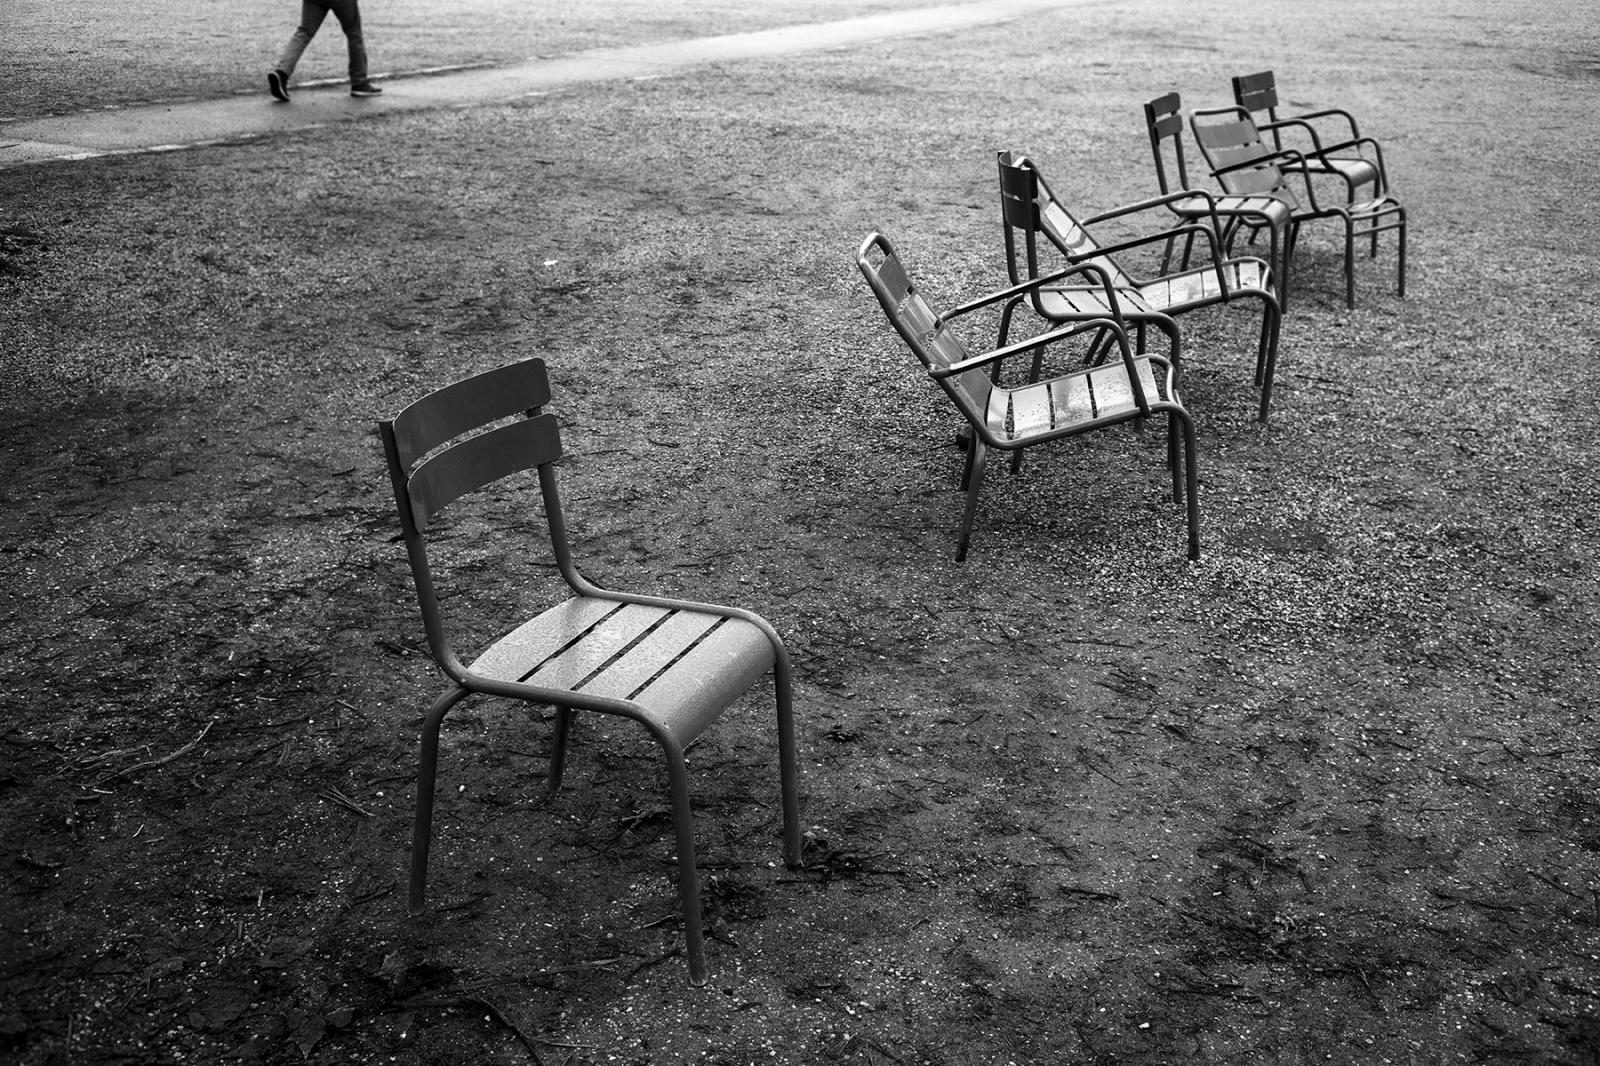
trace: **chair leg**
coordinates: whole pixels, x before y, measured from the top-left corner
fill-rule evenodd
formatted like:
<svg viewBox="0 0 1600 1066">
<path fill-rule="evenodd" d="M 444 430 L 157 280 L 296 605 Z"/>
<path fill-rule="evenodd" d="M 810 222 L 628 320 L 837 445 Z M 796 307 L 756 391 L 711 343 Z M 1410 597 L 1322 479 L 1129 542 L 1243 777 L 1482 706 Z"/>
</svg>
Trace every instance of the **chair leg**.
<svg viewBox="0 0 1600 1066">
<path fill-rule="evenodd" d="M 798 770 L 793 712 L 791 670 L 786 651 L 779 645 L 774 668 L 774 682 L 780 767 L 780 785 L 784 824 L 784 860 L 789 869 L 798 869 L 802 865 L 801 850 L 802 846 L 798 794 Z"/>
<path fill-rule="evenodd" d="M 969 474 L 966 480 L 967 497 L 959 537 L 958 548 L 955 558 L 958 562 L 965 560 L 970 538 L 970 531 L 985 470 L 988 449 L 984 442 L 974 437 L 972 449 L 969 453 Z"/>
<path fill-rule="evenodd" d="M 1268 419 L 1282 324 L 1282 307 L 1268 304 L 1263 321 L 1263 338 L 1264 362 L 1259 369 L 1257 382 L 1261 389 L 1261 397 L 1258 421 L 1265 423 Z"/>
<path fill-rule="evenodd" d="M 1345 270 L 1347 289 L 1347 309 L 1353 310 L 1356 306 L 1355 297 L 1354 244 L 1355 237 L 1353 221 L 1346 212 L 1342 217 L 1345 229 Z"/>
<path fill-rule="evenodd" d="M 707 972 L 699 893 L 698 875 L 695 862 L 693 825 L 686 766 L 682 749 L 675 741 L 663 734 L 657 734 L 656 738 L 663 748 L 668 766 L 670 796 L 678 857 L 678 884 L 682 910 L 690 983 L 696 987 L 705 985 Z"/>
<path fill-rule="evenodd" d="M 1270 234 L 1268 264 L 1273 273 L 1276 285 L 1280 314 L 1286 313 L 1288 305 L 1288 280 L 1287 257 L 1283 252 L 1284 248 L 1283 237 L 1276 225 L 1269 225 Z"/>
<path fill-rule="evenodd" d="M 1198 481 L 1195 432 L 1192 420 L 1187 411 L 1180 408 L 1172 412 L 1182 431 L 1184 439 L 1185 471 L 1188 532 L 1188 557 L 1191 561 L 1198 560 L 1200 556 L 1199 514 L 1198 505 Z"/>
<path fill-rule="evenodd" d="M 1099 365 L 1107 352 L 1109 352 L 1114 335 L 1111 331 L 1103 327 L 1098 327 L 1093 339 L 1087 348 L 1083 364 L 1086 368 Z"/>
<path fill-rule="evenodd" d="M 418 915 L 424 907 L 426 879 L 431 839 L 431 827 L 434 799 L 439 733 L 443 718 L 461 700 L 469 694 L 467 689 L 457 686 L 442 693 L 434 702 L 425 716 L 421 740 L 413 839 L 411 873 L 409 891 L 409 910 L 412 915 Z"/>
<path fill-rule="evenodd" d="M 1288 295 L 1291 285 L 1291 268 L 1297 244 L 1299 225 L 1292 221 L 1286 225 L 1282 258 L 1282 290 L 1283 302 L 1282 306 L 1286 311 L 1288 304 Z"/>
<path fill-rule="evenodd" d="M 1399 270 L 1398 275 L 1399 283 L 1398 294 L 1403 299 L 1406 293 L 1406 270 L 1407 232 L 1405 211 L 1403 207 L 1398 210 L 1399 221 L 1398 232 L 1398 260 Z"/>
<path fill-rule="evenodd" d="M 1182 503 L 1182 489 L 1180 481 L 1178 437 L 1178 425 L 1175 415 L 1169 414 L 1169 421 L 1167 435 L 1167 463 L 1170 475 L 1173 481 L 1173 495 L 1175 503 Z"/>
<path fill-rule="evenodd" d="M 977 449 L 982 446 L 975 432 L 970 425 L 961 427 L 966 441 L 962 472 L 958 486 L 960 490 L 965 491 L 969 488 L 977 458 Z"/>
<path fill-rule="evenodd" d="M 556 709 L 556 719 L 551 744 L 550 764 L 547 782 L 547 798 L 554 797 L 561 787 L 569 741 L 571 726 L 575 713 L 571 708 L 559 705 Z"/>
</svg>

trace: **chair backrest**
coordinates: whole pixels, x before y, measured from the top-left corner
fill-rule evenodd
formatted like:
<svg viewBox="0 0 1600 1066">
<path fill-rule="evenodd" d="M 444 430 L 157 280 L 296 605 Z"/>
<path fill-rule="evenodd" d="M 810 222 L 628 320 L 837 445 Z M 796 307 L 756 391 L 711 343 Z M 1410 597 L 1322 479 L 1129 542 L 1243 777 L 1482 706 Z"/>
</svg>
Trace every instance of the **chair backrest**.
<svg viewBox="0 0 1600 1066">
<path fill-rule="evenodd" d="M 506 476 L 553 462 L 562 455 L 556 419 L 539 413 L 551 396 L 544 360 L 535 358 L 512 364 L 456 382 L 419 399 L 391 419 L 379 423 L 403 525 L 408 532 L 424 533 L 440 510 L 462 496 Z M 529 416 L 491 429 L 494 424 L 517 414 Z"/>
<path fill-rule="evenodd" d="M 1264 113 L 1269 123 L 1275 123 L 1277 119 L 1278 98 L 1275 85 L 1275 77 L 1273 71 L 1263 71 L 1257 73 L 1232 77 L 1231 82 L 1235 101 L 1238 106 L 1253 116 Z M 1281 149 L 1281 138 L 1278 130 L 1274 128 L 1271 132 L 1274 149 Z"/>
<path fill-rule="evenodd" d="M 1197 110 L 1191 114 L 1190 123 L 1196 143 L 1225 191 L 1235 195 L 1272 195 L 1297 208 L 1298 203 L 1282 169 L 1273 158 L 1274 150 L 1264 143 L 1254 121 L 1242 107 Z"/>
<path fill-rule="evenodd" d="M 1004 236 L 1008 267 L 1013 283 L 1021 283 L 1048 272 L 1041 263 L 1037 235 L 1042 232 L 1059 253 L 1077 262 L 1089 262 L 1105 270 L 1113 285 L 1132 283 L 1127 274 L 1109 257 L 1092 255 L 1100 248 L 1087 230 L 1058 200 L 1034 164 L 1026 156 L 1002 150 L 997 156 Z"/>
<path fill-rule="evenodd" d="M 911 281 L 896 251 L 887 238 L 878 233 L 872 233 L 865 239 L 856 256 L 857 264 L 892 325 L 925 368 L 931 371 L 943 369 L 969 358 L 971 353 L 934 311 Z M 977 426 L 985 426 L 994 385 L 982 369 L 971 369 L 961 373 L 936 379 L 967 418 Z"/>
<path fill-rule="evenodd" d="M 1145 103 L 1144 111 L 1160 194 L 1164 196 L 1176 192 L 1186 191 L 1190 189 L 1182 138 L 1181 98 L 1177 92 L 1171 92 Z M 1173 167 L 1170 176 L 1166 164 L 1168 144 L 1170 145 Z"/>
</svg>

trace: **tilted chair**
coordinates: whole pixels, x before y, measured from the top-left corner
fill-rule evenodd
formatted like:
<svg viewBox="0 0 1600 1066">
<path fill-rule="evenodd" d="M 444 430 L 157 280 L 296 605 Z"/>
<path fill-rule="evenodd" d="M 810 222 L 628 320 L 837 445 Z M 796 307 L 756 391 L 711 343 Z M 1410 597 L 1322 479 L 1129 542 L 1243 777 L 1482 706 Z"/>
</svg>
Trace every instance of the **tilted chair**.
<svg viewBox="0 0 1600 1066">
<path fill-rule="evenodd" d="M 1275 289 L 1281 312 L 1288 312 L 1290 263 L 1285 254 L 1290 213 L 1287 203 L 1272 196 L 1245 196 L 1219 195 L 1191 186 L 1183 140 L 1182 102 L 1178 92 L 1169 92 L 1146 103 L 1143 107 L 1159 190 L 1163 197 L 1186 192 L 1186 197 L 1172 200 L 1166 205 L 1178 218 L 1180 226 L 1209 222 L 1213 217 L 1222 220 L 1224 248 L 1231 253 L 1233 240 L 1241 229 L 1249 229 L 1252 242 L 1259 231 L 1266 230 L 1271 240 L 1268 261 L 1276 281 Z M 1188 267 L 1194 236 L 1192 232 L 1186 236 L 1182 266 Z M 1165 270 L 1169 261 L 1164 257 L 1162 266 Z"/>
<path fill-rule="evenodd" d="M 1291 210 L 1286 256 L 1294 256 L 1301 224 L 1318 219 L 1338 219 L 1343 226 L 1347 308 L 1355 307 L 1354 247 L 1358 237 L 1369 237 L 1375 256 L 1378 234 L 1392 230 L 1398 234 L 1398 295 L 1405 296 L 1406 266 L 1406 212 L 1400 201 L 1387 193 L 1368 201 L 1330 205 L 1319 203 L 1302 154 L 1290 149 L 1275 149 L 1266 144 L 1249 112 L 1239 106 L 1196 110 L 1190 116 L 1191 131 L 1213 174 L 1228 193 L 1241 196 L 1268 195 L 1283 200 Z M 1291 185 L 1289 175 L 1301 180 Z"/>
<path fill-rule="evenodd" d="M 659 744 L 667 765 L 671 809 L 676 833 L 677 872 L 691 983 L 703 984 L 706 972 L 685 751 L 722 712 L 770 670 L 775 674 L 777 734 L 786 861 L 793 868 L 801 863 L 797 773 L 788 654 L 779 636 L 761 617 L 735 608 L 602 590 L 578 573 L 568 544 L 553 464 L 563 455 L 556 419 L 541 410 L 551 395 L 544 361 L 529 359 L 459 381 L 426 396 L 379 425 L 430 651 L 451 683 L 426 712 L 422 733 L 409 905 L 418 914 L 424 903 L 440 726 L 449 710 L 470 694 L 500 696 L 556 708 L 547 789 L 552 796 L 560 786 L 571 727 L 576 711 L 592 711 L 636 722 Z M 426 537 L 440 511 L 465 495 L 511 475 L 536 469 L 554 560 L 573 595 L 497 639 L 468 664 L 459 659 L 444 621 L 429 561 Z"/>
<path fill-rule="evenodd" d="M 1190 193 L 1178 192 L 1110 210 L 1079 221 L 1063 205 L 1029 158 L 1003 150 L 998 155 L 1003 234 L 1008 270 L 1014 284 L 1041 277 L 1050 267 L 1047 252 L 1069 264 L 1094 263 L 1106 272 L 1123 308 L 1123 318 L 1137 328 L 1156 316 L 1172 316 L 1245 298 L 1261 301 L 1262 319 L 1253 380 L 1262 390 L 1258 419 L 1268 418 L 1282 316 L 1269 265 L 1258 257 L 1224 257 L 1220 221 L 1214 213 L 1203 223 L 1160 230 L 1115 243 L 1099 244 L 1089 232 L 1087 226 L 1166 207 L 1189 198 Z M 1207 250 L 1202 266 L 1142 279 L 1118 264 L 1114 253 L 1170 240 L 1177 236 L 1200 237 Z M 1105 313 L 1099 286 L 1090 284 L 1055 284 L 1028 289 L 1032 310 L 1050 322 L 1080 321 L 1085 314 Z"/>
<path fill-rule="evenodd" d="M 1163 414 L 1168 415 L 1168 459 L 1175 502 L 1188 504 L 1188 558 L 1200 557 L 1194 423 L 1177 395 L 1178 365 L 1169 359 L 1147 354 L 1134 355 L 1119 310 L 1119 296 L 1098 264 L 1080 265 L 967 302 L 946 314 L 936 313 L 914 286 L 888 238 L 872 232 L 857 251 L 856 262 L 893 327 L 973 429 L 960 486 L 967 492 L 956 556 L 957 562 L 965 558 L 989 449 L 1013 451 Z M 1040 286 L 1065 283 L 1076 278 L 1096 287 L 1107 308 L 1103 315 L 975 355 L 957 337 L 951 325 L 967 314 L 1004 304 Z M 986 373 L 1008 358 L 1025 355 L 1091 331 L 1110 335 L 1114 355 L 1102 363 L 1009 389 L 1001 387 Z M 1184 475 L 1179 471 L 1180 434 Z"/>
<path fill-rule="evenodd" d="M 1330 108 L 1281 117 L 1278 113 L 1279 101 L 1273 71 L 1232 77 L 1234 103 L 1250 113 L 1262 133 L 1271 135 L 1272 148 L 1276 151 L 1284 149 L 1283 132 L 1291 129 L 1301 134 L 1292 143 L 1304 156 L 1304 168 L 1312 175 L 1336 175 L 1345 183 L 1348 203 L 1358 203 L 1358 189 L 1371 184 L 1371 199 L 1387 194 L 1390 188 L 1380 144 L 1375 140 L 1361 135 L 1355 117 L 1344 109 Z"/>
</svg>

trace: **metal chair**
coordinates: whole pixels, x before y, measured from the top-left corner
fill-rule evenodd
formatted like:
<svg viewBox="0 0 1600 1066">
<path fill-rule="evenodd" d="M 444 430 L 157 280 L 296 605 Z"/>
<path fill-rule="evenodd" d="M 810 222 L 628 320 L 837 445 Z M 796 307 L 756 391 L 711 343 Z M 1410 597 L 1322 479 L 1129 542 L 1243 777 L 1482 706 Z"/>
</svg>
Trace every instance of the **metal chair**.
<svg viewBox="0 0 1600 1066">
<path fill-rule="evenodd" d="M 1163 197 L 1185 192 L 1188 196 L 1170 201 L 1167 206 L 1178 218 L 1180 226 L 1207 222 L 1214 217 L 1223 221 L 1223 248 L 1231 254 L 1233 242 L 1241 229 L 1248 230 L 1252 242 L 1263 229 L 1270 235 L 1268 261 L 1276 281 L 1275 289 L 1281 312 L 1288 312 L 1290 261 L 1281 253 L 1286 247 L 1290 213 L 1287 203 L 1271 196 L 1245 196 L 1217 195 L 1190 185 L 1183 139 L 1182 103 L 1178 92 L 1169 92 L 1146 103 L 1143 107 L 1159 190 Z M 1193 242 L 1192 233 L 1187 235 L 1181 265 L 1188 268 Z M 1171 253 L 1161 261 L 1163 271 L 1168 267 Z"/>
<path fill-rule="evenodd" d="M 1262 302 L 1262 320 L 1253 378 L 1262 391 L 1258 418 L 1265 422 L 1268 418 L 1281 324 L 1281 308 L 1273 289 L 1270 265 L 1257 257 L 1226 258 L 1222 251 L 1222 225 L 1213 211 L 1204 223 L 1190 223 L 1102 246 L 1090 235 L 1087 226 L 1158 209 L 1190 199 L 1193 194 L 1178 192 L 1103 212 L 1080 222 L 1061 203 L 1030 159 L 1004 150 L 998 154 L 1003 233 L 1008 270 L 1013 283 L 1039 278 L 1048 268 L 1046 253 L 1049 248 L 1067 264 L 1092 263 L 1104 269 L 1124 308 L 1122 317 L 1141 331 L 1145 322 L 1247 298 Z M 1203 266 L 1140 279 L 1112 258 L 1116 253 L 1177 238 L 1200 238 L 1207 250 Z M 1033 311 L 1050 322 L 1080 321 L 1085 314 L 1106 313 L 1098 285 L 1047 285 L 1028 290 Z"/>
<path fill-rule="evenodd" d="M 1280 152 L 1284 147 L 1283 131 L 1296 130 L 1301 138 L 1294 141 L 1304 157 L 1304 167 L 1311 175 L 1334 175 L 1346 185 L 1348 203 L 1357 204 L 1357 190 L 1371 184 L 1371 199 L 1387 194 L 1390 188 L 1380 145 L 1376 140 L 1361 135 L 1355 118 L 1346 109 L 1330 108 L 1281 117 L 1278 113 L 1279 99 L 1272 70 L 1231 78 L 1235 102 L 1256 120 L 1258 131 L 1270 135 L 1273 149 Z M 1324 144 L 1324 136 L 1333 124 L 1338 127 Z"/>
<path fill-rule="evenodd" d="M 966 555 L 989 448 L 1020 454 L 1020 449 L 1162 414 L 1168 415 L 1168 460 L 1175 502 L 1188 504 L 1188 558 L 1200 557 L 1194 424 L 1177 393 L 1179 367 L 1175 361 L 1149 354 L 1134 355 L 1120 314 L 1118 293 L 1098 264 L 1081 264 L 968 302 L 943 315 L 935 312 L 912 282 L 888 238 L 872 232 L 857 250 L 856 262 L 893 327 L 973 429 L 960 486 L 967 492 L 955 559 L 960 562 Z M 1102 315 L 975 355 L 956 337 L 951 324 L 975 311 L 1007 304 L 1039 287 L 1079 278 L 1097 289 L 1107 309 Z M 1009 358 L 1028 354 L 1091 331 L 1109 336 L 1117 356 L 1102 363 L 1007 390 L 985 373 Z M 1182 438 L 1183 477 L 1179 472 L 1179 434 Z"/>
<path fill-rule="evenodd" d="M 409 902 L 414 915 L 424 904 L 440 726 L 450 709 L 473 693 L 504 697 L 556 708 L 546 794 L 553 796 L 560 786 L 572 721 L 580 709 L 636 721 L 659 745 L 667 763 L 670 802 L 676 833 L 677 871 L 691 983 L 704 984 L 706 969 L 685 751 L 722 712 L 770 670 L 775 674 L 777 739 L 785 836 L 784 857 L 792 868 L 801 864 L 797 772 L 788 656 L 780 637 L 761 617 L 737 608 L 602 590 L 578 573 L 567 541 L 554 468 L 562 453 L 556 419 L 541 410 L 551 395 L 544 361 L 529 359 L 459 381 L 426 396 L 379 425 L 430 651 L 451 683 L 427 711 L 422 732 Z M 503 478 L 536 469 L 554 560 L 574 594 L 494 641 L 469 664 L 459 658 L 446 628 L 429 563 L 427 536 L 439 511 L 466 495 Z"/>
<path fill-rule="evenodd" d="M 1249 112 L 1239 106 L 1192 111 L 1190 124 L 1195 140 L 1217 180 L 1228 193 L 1241 196 L 1266 195 L 1283 200 L 1291 210 L 1285 257 L 1294 256 L 1301 224 L 1318 219 L 1338 219 L 1343 226 L 1347 308 L 1355 308 L 1354 248 L 1357 237 L 1368 237 L 1376 256 L 1378 234 L 1392 230 L 1398 234 L 1398 295 L 1405 296 L 1406 262 L 1406 212 L 1399 200 L 1386 193 L 1366 202 L 1329 205 L 1320 204 L 1305 165 L 1306 157 L 1291 149 L 1275 149 L 1266 144 Z M 1299 177 L 1304 194 L 1303 202 L 1288 179 L 1291 173 Z"/>
</svg>

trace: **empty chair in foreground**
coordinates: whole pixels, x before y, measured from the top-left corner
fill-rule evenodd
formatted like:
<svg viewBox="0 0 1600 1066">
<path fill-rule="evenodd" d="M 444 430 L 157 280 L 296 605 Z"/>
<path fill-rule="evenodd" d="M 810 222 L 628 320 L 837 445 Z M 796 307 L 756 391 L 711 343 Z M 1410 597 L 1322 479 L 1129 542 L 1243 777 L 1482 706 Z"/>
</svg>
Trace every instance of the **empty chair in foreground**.
<svg viewBox="0 0 1600 1066">
<path fill-rule="evenodd" d="M 1200 557 L 1194 424 L 1177 395 L 1179 365 L 1173 360 L 1149 354 L 1134 355 L 1119 309 L 1119 297 L 1099 265 L 1083 264 L 975 299 L 943 315 L 935 311 L 912 282 L 888 238 L 872 232 L 857 251 L 857 264 L 890 322 L 931 377 L 973 428 L 960 486 L 967 491 L 955 559 L 965 559 L 989 449 L 1020 453 L 1021 449 L 1165 414 L 1168 436 L 1167 458 L 1175 503 L 1187 502 L 1188 558 Z M 1079 282 L 1096 286 L 1107 309 L 1102 316 L 1056 328 L 1028 339 L 974 354 L 957 336 L 953 325 L 964 316 L 1011 301 L 1039 286 Z M 1104 362 L 1012 388 L 1001 387 L 991 376 L 1002 362 L 1087 333 L 1110 338 L 1109 348 L 1098 346 Z"/>
<path fill-rule="evenodd" d="M 792 868 L 800 863 L 797 774 L 788 655 L 778 634 L 759 616 L 736 608 L 600 589 L 579 574 L 568 544 L 554 467 L 562 452 L 556 419 L 541 410 L 551 395 L 544 361 L 529 359 L 459 381 L 422 398 L 379 425 L 430 651 L 450 682 L 424 716 L 409 896 L 413 914 L 424 906 L 440 726 L 448 711 L 469 695 L 496 696 L 555 708 L 547 793 L 559 789 L 572 724 L 578 711 L 590 711 L 634 722 L 657 743 L 665 760 L 675 840 L 678 883 L 691 983 L 703 984 L 706 970 L 685 751 L 730 705 L 769 671 L 775 675 L 777 745 L 786 860 Z M 468 663 L 459 658 L 444 617 L 428 550 L 428 535 L 441 511 L 478 488 L 535 470 L 552 556 L 572 595 L 504 634 Z"/>
</svg>

